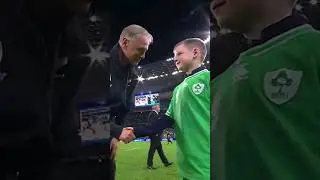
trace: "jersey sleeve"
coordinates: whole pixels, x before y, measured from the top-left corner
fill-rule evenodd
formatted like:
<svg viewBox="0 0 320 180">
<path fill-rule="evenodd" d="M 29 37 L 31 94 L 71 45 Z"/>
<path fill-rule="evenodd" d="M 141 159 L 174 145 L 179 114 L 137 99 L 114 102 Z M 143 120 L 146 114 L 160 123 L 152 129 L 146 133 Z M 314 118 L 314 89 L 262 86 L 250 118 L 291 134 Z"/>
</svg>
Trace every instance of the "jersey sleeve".
<svg viewBox="0 0 320 180">
<path fill-rule="evenodd" d="M 173 118 L 174 116 L 174 104 L 173 103 L 175 99 L 175 92 L 174 90 L 172 97 L 168 108 L 165 114 L 165 115 L 171 117 L 169 118 L 175 119 Z"/>
</svg>

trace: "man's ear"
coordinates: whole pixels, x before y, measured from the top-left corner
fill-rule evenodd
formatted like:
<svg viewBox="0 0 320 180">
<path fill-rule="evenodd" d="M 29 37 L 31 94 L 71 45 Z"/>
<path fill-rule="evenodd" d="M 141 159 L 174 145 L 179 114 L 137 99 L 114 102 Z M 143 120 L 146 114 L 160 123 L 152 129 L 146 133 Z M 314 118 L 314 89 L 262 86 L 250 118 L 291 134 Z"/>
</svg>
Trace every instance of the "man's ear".
<svg viewBox="0 0 320 180">
<path fill-rule="evenodd" d="M 123 48 L 127 48 L 129 40 L 128 42 L 128 39 L 125 37 L 121 37 L 120 42 L 120 46 Z"/>
</svg>

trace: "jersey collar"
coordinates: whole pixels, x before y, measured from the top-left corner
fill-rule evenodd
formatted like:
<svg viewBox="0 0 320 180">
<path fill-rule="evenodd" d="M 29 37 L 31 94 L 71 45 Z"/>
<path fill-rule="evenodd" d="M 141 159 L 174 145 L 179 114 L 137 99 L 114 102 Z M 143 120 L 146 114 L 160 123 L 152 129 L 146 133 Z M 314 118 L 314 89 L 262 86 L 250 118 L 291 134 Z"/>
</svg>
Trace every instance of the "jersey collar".
<svg viewBox="0 0 320 180">
<path fill-rule="evenodd" d="M 260 40 L 252 40 L 251 44 L 254 45 L 258 45 L 264 43 L 269 40 L 281 34 L 299 26 L 303 25 L 308 24 L 308 20 L 303 16 L 302 15 L 297 13 L 298 12 L 294 12 L 292 15 L 285 18 L 278 22 L 267 27 L 262 31 Z"/>
<path fill-rule="evenodd" d="M 206 69 L 206 67 L 202 66 L 200 66 L 200 67 L 194 70 L 193 70 L 191 74 L 187 75 L 187 77 L 194 75 L 196 73 Z"/>
</svg>

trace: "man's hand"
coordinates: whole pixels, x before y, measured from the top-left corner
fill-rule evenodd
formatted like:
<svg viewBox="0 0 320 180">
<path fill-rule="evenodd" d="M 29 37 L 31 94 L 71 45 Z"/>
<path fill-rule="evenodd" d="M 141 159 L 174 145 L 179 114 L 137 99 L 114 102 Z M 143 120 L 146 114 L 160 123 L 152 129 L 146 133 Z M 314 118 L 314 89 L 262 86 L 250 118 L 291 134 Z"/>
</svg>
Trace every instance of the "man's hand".
<svg viewBox="0 0 320 180">
<path fill-rule="evenodd" d="M 131 127 L 125 127 L 127 128 L 123 128 L 122 132 L 119 138 L 120 140 L 127 144 L 128 143 L 135 139 L 136 138 L 133 132 L 135 130 Z"/>
<path fill-rule="evenodd" d="M 118 146 L 119 141 L 115 138 L 113 138 L 111 142 L 110 148 L 111 152 L 111 159 L 114 160 L 115 160 Z"/>
</svg>

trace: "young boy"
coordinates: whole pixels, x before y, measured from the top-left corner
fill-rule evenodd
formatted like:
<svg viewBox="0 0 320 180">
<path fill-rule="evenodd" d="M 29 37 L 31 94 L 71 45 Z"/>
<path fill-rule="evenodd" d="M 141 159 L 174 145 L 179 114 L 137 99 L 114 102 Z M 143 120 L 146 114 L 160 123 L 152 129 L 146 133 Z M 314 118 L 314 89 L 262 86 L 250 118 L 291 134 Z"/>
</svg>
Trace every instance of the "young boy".
<svg viewBox="0 0 320 180">
<path fill-rule="evenodd" d="M 206 46 L 202 40 L 195 38 L 190 38 L 178 43 L 174 48 L 174 56 L 176 67 L 188 75 L 182 83 L 175 88 L 171 102 L 165 116 L 146 127 L 141 126 L 134 128 L 136 137 L 141 137 L 157 133 L 173 125 L 174 125 L 176 133 L 177 151 L 177 161 L 178 173 L 181 178 L 187 180 L 210 180 L 210 95 L 210 72 L 202 66 L 201 66 L 206 56 L 207 52 Z"/>
<path fill-rule="evenodd" d="M 256 46 L 241 54 L 237 61 L 227 70 L 213 80 L 213 138 L 213 164 L 213 178 L 219 180 L 246 180 L 250 179 L 269 180 L 297 180 L 306 179 L 311 180 L 320 179 L 320 144 L 317 139 L 320 135 L 320 113 L 319 109 L 320 103 L 319 73 L 320 61 L 320 33 L 311 27 L 302 16 L 292 13 L 295 1 L 291 0 L 229 0 L 217 1 L 212 2 L 212 11 L 221 27 L 227 28 L 244 34 L 248 39 L 259 40 L 260 45 Z"/>
</svg>

